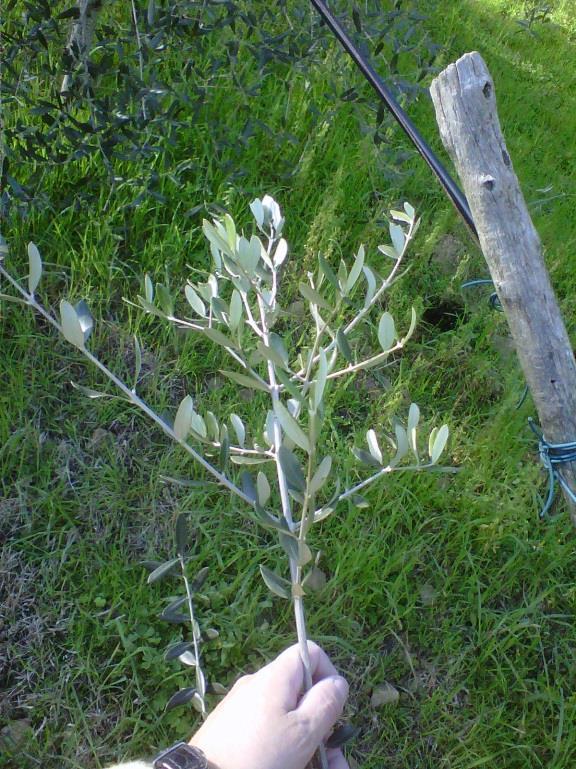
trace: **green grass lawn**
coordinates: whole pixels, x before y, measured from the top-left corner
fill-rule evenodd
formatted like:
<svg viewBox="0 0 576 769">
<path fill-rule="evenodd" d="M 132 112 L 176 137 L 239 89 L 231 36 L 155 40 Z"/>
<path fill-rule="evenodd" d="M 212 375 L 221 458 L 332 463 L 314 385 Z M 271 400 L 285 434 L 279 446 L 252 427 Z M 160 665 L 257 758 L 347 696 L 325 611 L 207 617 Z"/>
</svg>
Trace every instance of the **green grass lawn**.
<svg viewBox="0 0 576 769">
<path fill-rule="evenodd" d="M 36 241 L 47 265 L 43 301 L 55 307 L 60 296 L 87 297 L 99 323 L 92 346 L 111 368 L 128 379 L 135 368 L 131 334 L 138 333 L 144 346 L 143 395 L 162 414 L 170 415 L 186 391 L 225 415 L 240 412 L 254 432 L 260 427 L 262 409 L 220 378 L 221 355 L 193 337 L 183 337 L 121 302 L 138 294 L 144 271 L 179 288 L 193 269 L 209 265 L 197 205 L 217 202 L 246 225 L 249 200 L 268 191 L 282 204 L 292 256 L 285 304 L 297 297 L 297 283 L 321 250 L 335 265 L 364 242 L 373 262 L 387 236 L 386 210 L 408 199 L 422 215 L 422 225 L 407 261 L 411 269 L 390 295 L 387 304 L 400 320 L 414 304 L 421 318 L 418 331 L 396 368 L 336 389 L 330 415 L 334 431 L 362 435 L 368 426 L 382 427 L 416 400 L 427 421 L 451 425 L 450 461 L 462 468 L 458 475 L 397 475 L 369 492 L 369 509 L 342 506 L 315 535 L 328 581 L 323 593 L 308 602 L 310 635 L 327 649 L 353 686 L 348 715 L 361 731 L 348 750 L 353 767 L 489 769 L 567 769 L 576 759 L 575 539 L 562 500 L 550 522 L 537 520 L 546 485 L 526 418 L 535 413 L 530 399 L 515 409 L 524 386 L 502 316 L 489 310 L 482 294 L 460 292 L 462 280 L 487 275 L 482 259 L 423 163 L 411 155 L 397 174 L 386 174 L 386 152 L 410 149 L 395 127 L 388 130 L 381 150 L 361 130 L 356 113 L 371 114 L 371 107 L 330 100 L 319 123 L 312 111 L 332 84 L 370 94 L 334 45 L 308 73 L 285 68 L 286 83 L 268 80 L 253 102 L 224 77 L 212 94 L 202 122 L 182 126 L 170 151 L 174 163 L 191 162 L 194 170 L 175 179 L 158 165 L 158 190 L 164 198 L 129 207 L 135 192 L 127 183 L 111 194 L 98 158 L 46 170 L 43 183 L 50 205 L 25 217 L 11 216 L 1 227 L 12 251 L 6 265 L 18 276 L 26 273 L 26 242 Z M 260 582 L 258 564 L 281 565 L 283 556 L 270 537 L 249 523 L 225 493 L 167 483 L 161 476 L 201 479 L 200 471 L 134 410 L 119 400 L 88 401 L 69 381 L 99 389 L 105 386 L 97 372 L 23 308 L 5 303 L 0 306 L 0 538 L 0 669 L 1 767 L 86 769 L 150 752 L 192 731 L 196 712 L 179 709 L 163 715 L 164 702 L 189 679 L 183 670 L 163 661 L 163 648 L 181 632 L 156 618 L 171 591 L 168 583 L 148 588 L 141 559 L 171 556 L 174 517 L 188 510 L 197 529 L 197 564 L 212 567 L 199 609 L 202 623 L 218 628 L 219 638 L 204 647 L 205 665 L 212 678 L 228 684 L 294 640 L 291 613 Z M 556 1 L 549 21 L 523 30 L 524 3 L 499 0 L 449 0 L 432 4 L 419 28 L 442 47 L 434 64 L 439 69 L 468 50 L 480 50 L 494 78 L 502 127 L 537 228 L 570 334 L 575 337 L 576 163 L 576 13 L 570 0 Z M 408 111 L 437 152 L 442 152 L 429 99 L 424 93 Z M 276 141 L 260 128 L 244 143 L 234 133 L 246 111 L 272 128 Z M 397 706 L 371 707 L 372 689 L 388 681 L 401 693 Z M 215 116 L 230 129 L 230 144 L 223 147 L 209 129 Z M 357 473 L 347 451 L 338 456 L 347 480 Z M 95 202 L 71 205 L 89 187 L 97 192 Z M 242 175 L 231 181 L 228 166 L 241 163 Z M 125 166 L 126 175 L 151 169 Z"/>
</svg>

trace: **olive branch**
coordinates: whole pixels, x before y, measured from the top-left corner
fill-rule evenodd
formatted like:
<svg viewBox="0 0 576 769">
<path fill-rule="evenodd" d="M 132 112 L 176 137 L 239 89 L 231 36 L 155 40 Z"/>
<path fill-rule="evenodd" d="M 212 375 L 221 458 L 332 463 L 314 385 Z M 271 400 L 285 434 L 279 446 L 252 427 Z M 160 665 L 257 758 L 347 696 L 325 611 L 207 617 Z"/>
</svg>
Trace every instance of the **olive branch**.
<svg viewBox="0 0 576 769">
<path fill-rule="evenodd" d="M 396 420 L 391 433 L 380 438 L 373 427 L 367 430 L 365 446 L 352 448 L 356 458 L 371 474 L 347 489 L 341 489 L 332 456 L 321 450 L 327 400 L 333 381 L 373 368 L 388 366 L 410 339 L 417 321 L 413 308 L 407 330 L 401 334 L 391 313 L 379 309 L 383 296 L 400 277 L 403 260 L 419 226 L 413 207 L 406 202 L 402 210 L 391 210 L 390 243 L 377 247 L 391 265 L 385 278 L 366 263 L 364 246 L 360 247 L 349 265 L 342 259 L 336 272 L 321 254 L 316 272 L 308 272 L 297 287 L 308 312 L 308 323 L 301 319 L 290 332 L 280 333 L 290 315 L 279 303 L 289 248 L 282 234 L 285 224 L 279 205 L 268 195 L 249 204 L 257 230 L 249 236 L 239 233 L 230 214 L 202 225 L 212 256 L 212 267 L 204 282 L 187 282 L 183 290 L 188 309 L 177 314 L 176 301 L 167 287 L 145 275 L 143 293 L 132 305 L 177 327 L 199 335 L 223 349 L 231 364 L 220 373 L 236 384 L 253 391 L 266 407 L 261 430 L 250 437 L 243 419 L 235 413 L 225 422 L 186 395 L 179 404 L 171 425 L 137 394 L 143 356 L 138 339 L 134 337 L 136 368 L 132 386 L 127 385 L 86 347 L 95 323 L 84 300 L 74 305 L 63 298 L 58 319 L 40 304 L 35 296 L 43 271 L 40 253 L 34 243 L 28 245 L 29 269 L 27 290 L 7 272 L 0 257 L 0 273 L 20 296 L 1 294 L 0 298 L 19 301 L 35 310 L 114 383 L 127 401 L 145 413 L 163 432 L 180 445 L 219 485 L 240 499 L 248 516 L 276 535 L 288 559 L 289 579 L 262 564 L 260 568 L 263 581 L 275 596 L 292 601 L 306 688 L 312 686 L 304 604 L 305 596 L 322 585 L 323 576 L 308 540 L 313 526 L 333 513 L 339 503 L 347 500 L 360 507 L 369 504 L 360 493 L 373 483 L 394 472 L 425 471 L 436 467 L 450 434 L 446 424 L 429 432 L 426 452 L 421 449 L 419 436 L 420 408 L 412 402 L 405 425 Z M 204 716 L 206 684 L 200 663 L 201 634 L 194 615 L 193 594 L 197 587 L 187 579 L 182 517 L 177 520 L 177 557 L 156 567 L 148 579 L 152 582 L 179 567 L 187 593 L 171 611 L 187 603 L 193 641 L 173 648 L 168 654 L 196 667 L 196 686 L 182 690 L 171 699 L 172 705 L 191 700 Z M 91 398 L 106 395 L 77 385 Z M 371 345 L 374 334 L 378 347 Z"/>
</svg>

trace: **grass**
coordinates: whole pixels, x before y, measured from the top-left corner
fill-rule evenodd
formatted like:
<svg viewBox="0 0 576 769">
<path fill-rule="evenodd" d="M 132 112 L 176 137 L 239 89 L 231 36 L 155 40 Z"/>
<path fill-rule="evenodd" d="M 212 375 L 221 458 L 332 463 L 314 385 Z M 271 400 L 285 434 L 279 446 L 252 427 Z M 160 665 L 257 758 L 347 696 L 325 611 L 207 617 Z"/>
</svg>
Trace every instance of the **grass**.
<svg viewBox="0 0 576 769">
<path fill-rule="evenodd" d="M 186 215 L 198 202 L 220 201 L 244 222 L 250 196 L 271 192 L 283 205 L 293 257 L 289 285 L 313 265 L 318 248 L 335 261 L 364 242 L 371 254 L 385 238 L 385 208 L 407 198 L 423 213 L 423 223 L 410 259 L 411 270 L 389 299 L 398 319 L 415 303 L 424 322 L 391 381 L 368 379 L 334 394 L 334 425 L 386 426 L 389 415 L 417 400 L 426 418 L 450 423 L 452 460 L 463 468 L 458 477 L 397 477 L 370 492 L 368 511 L 345 507 L 323 525 L 318 540 L 329 582 L 321 598 L 308 602 L 311 635 L 325 645 L 353 686 L 349 714 L 362 730 L 348 754 L 365 767 L 537 768 L 558 769 L 572 765 L 576 751 L 574 538 L 561 502 L 556 520 L 540 524 L 536 516 L 545 485 L 525 418 L 534 412 L 530 401 L 514 410 L 524 383 L 508 346 L 504 318 L 489 312 L 482 298 L 460 293 L 462 279 L 485 274 L 484 264 L 421 161 L 409 159 L 393 184 L 383 183 L 383 159 L 359 130 L 355 105 L 338 103 L 326 123 L 314 126 L 309 113 L 335 73 L 342 90 L 361 81 L 339 54 L 331 52 L 309 76 L 294 72 L 285 91 L 270 81 L 250 107 L 255 115 L 294 138 L 279 145 L 259 130 L 240 153 L 244 176 L 232 185 L 223 168 L 239 159 L 236 149 L 219 149 L 206 124 L 182 129 L 172 153 L 204 170 L 176 183 L 163 174 L 158 185 L 166 200 L 125 208 L 135 195 L 127 185 L 110 200 L 97 160 L 47 172 L 45 186 L 52 206 L 3 226 L 11 247 L 10 268 L 24 275 L 25 242 L 33 238 L 49 264 L 44 298 L 53 305 L 62 293 L 88 297 L 99 321 L 94 346 L 113 369 L 128 377 L 134 364 L 130 332 L 138 332 L 144 340 L 144 396 L 168 414 L 186 390 L 217 406 L 221 413 L 242 412 L 253 431 L 259 424 L 258 408 L 216 379 L 220 356 L 194 340 L 180 338 L 123 304 L 121 298 L 136 295 L 144 270 L 160 279 L 166 266 L 175 285 L 207 261 L 198 215 Z M 258 579 L 258 564 L 281 562 L 268 537 L 245 521 L 225 496 L 164 483 L 159 476 L 196 477 L 196 469 L 155 430 L 120 401 L 86 401 L 68 382 L 102 388 L 100 377 L 29 314 L 4 303 L 0 310 L 0 465 L 2 473 L 0 582 L 4 617 L 1 627 L 3 743 L 23 735 L 17 764 L 5 743 L 0 767 L 102 767 L 116 758 L 142 755 L 192 731 L 194 716 L 182 710 L 163 715 L 164 702 L 187 676 L 162 660 L 162 648 L 178 633 L 157 619 L 170 588 L 147 588 L 139 559 L 170 554 L 173 519 L 179 511 L 191 511 L 198 531 L 198 564 L 212 566 L 200 620 L 219 629 L 220 639 L 206 647 L 206 668 L 224 684 L 261 663 L 293 639 L 291 612 L 271 598 Z M 574 334 L 574 208 L 575 63 L 576 19 L 569 0 L 557 2 L 551 24 L 536 24 L 532 36 L 518 26 L 524 4 L 497 0 L 453 1 L 431 7 L 425 25 L 442 49 L 436 64 L 440 68 L 467 50 L 480 49 L 495 80 L 500 116 L 509 150 L 545 247 L 547 260 L 570 331 Z M 225 79 L 209 107 L 233 132 L 241 98 Z M 441 151 L 429 100 L 423 97 L 409 110 L 426 137 Z M 371 708 L 371 689 L 387 680 L 401 692 L 398 707 Z M 77 210 L 57 202 L 72 197 L 91 178 L 100 202 Z M 395 148 L 406 149 L 395 128 L 387 134 Z M 344 473 L 354 472 L 343 453 Z"/>
</svg>

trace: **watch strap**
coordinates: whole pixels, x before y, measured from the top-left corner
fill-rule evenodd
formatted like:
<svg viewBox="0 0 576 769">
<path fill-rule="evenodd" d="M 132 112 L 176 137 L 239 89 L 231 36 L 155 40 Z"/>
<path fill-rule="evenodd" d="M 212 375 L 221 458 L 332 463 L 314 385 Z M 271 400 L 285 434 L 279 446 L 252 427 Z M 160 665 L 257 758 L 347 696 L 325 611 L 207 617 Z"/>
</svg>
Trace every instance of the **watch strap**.
<svg viewBox="0 0 576 769">
<path fill-rule="evenodd" d="M 153 763 L 153 769 L 207 769 L 208 764 L 205 754 L 199 749 L 189 745 L 185 742 L 179 742 L 157 755 Z"/>
</svg>

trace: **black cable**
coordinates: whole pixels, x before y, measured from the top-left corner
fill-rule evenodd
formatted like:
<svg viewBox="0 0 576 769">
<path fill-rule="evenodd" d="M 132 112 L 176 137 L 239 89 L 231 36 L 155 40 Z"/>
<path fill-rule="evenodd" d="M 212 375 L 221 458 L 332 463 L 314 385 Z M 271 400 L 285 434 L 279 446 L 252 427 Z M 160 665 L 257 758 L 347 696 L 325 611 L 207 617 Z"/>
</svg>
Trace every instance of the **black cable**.
<svg viewBox="0 0 576 769">
<path fill-rule="evenodd" d="M 323 0 L 311 0 L 312 4 L 322 17 L 327 25 L 353 60 L 359 69 L 415 146 L 418 151 L 430 167 L 458 212 L 477 241 L 478 236 L 467 200 L 464 194 L 436 156 L 410 119 L 399 105 L 390 91 L 372 67 L 363 57 L 342 27 L 329 10 Z"/>
</svg>

